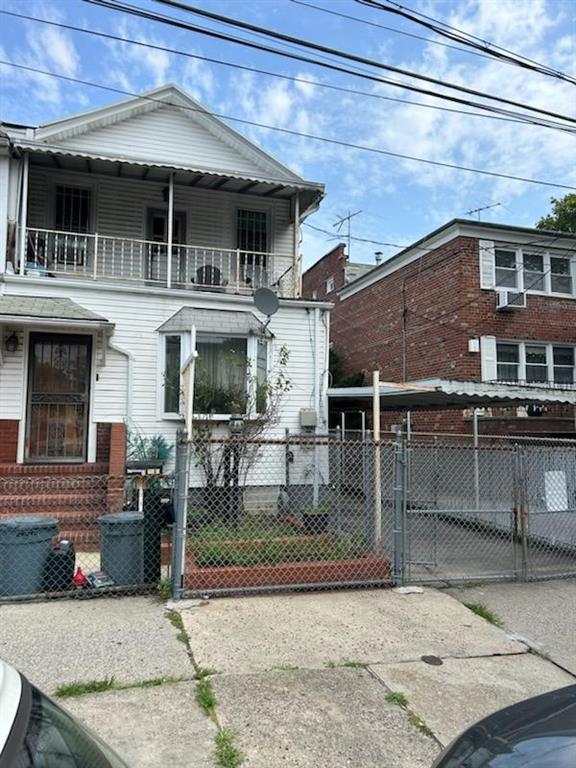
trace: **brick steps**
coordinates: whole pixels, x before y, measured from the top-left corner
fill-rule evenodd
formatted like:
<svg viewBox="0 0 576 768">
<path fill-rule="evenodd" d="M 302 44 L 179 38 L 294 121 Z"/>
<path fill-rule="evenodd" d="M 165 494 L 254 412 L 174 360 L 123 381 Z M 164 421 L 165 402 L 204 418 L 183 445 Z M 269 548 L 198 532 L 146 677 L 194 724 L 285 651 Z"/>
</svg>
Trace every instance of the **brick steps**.
<svg viewBox="0 0 576 768">
<path fill-rule="evenodd" d="M 70 492 L 66 494 L 57 493 L 11 494 L 0 495 L 0 515 L 35 514 L 61 516 L 72 516 L 90 518 L 107 512 L 106 495 L 100 492 L 87 494 Z"/>
<path fill-rule="evenodd" d="M 0 463 L 0 478 L 15 476 L 37 476 L 51 477 L 87 475 L 104 475 L 108 473 L 108 464 L 104 462 L 99 463 L 69 464 L 28 464 Z"/>
</svg>

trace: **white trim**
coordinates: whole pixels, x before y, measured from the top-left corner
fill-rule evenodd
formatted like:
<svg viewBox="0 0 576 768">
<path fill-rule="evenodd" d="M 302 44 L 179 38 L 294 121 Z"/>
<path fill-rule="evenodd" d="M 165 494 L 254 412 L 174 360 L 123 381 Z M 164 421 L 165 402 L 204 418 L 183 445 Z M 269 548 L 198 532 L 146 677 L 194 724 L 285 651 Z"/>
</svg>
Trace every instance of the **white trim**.
<svg viewBox="0 0 576 768">
<path fill-rule="evenodd" d="M 27 238 L 27 217 L 28 195 L 29 173 L 29 153 L 25 153 L 23 158 L 22 175 L 22 181 L 20 207 L 18 247 L 17 247 L 19 259 L 18 266 L 19 272 L 21 276 L 25 274 L 25 268 L 27 245 L 26 236 Z"/>
<path fill-rule="evenodd" d="M 526 382 L 531 386 L 537 385 L 546 386 L 546 384 L 557 384 L 561 386 L 562 382 L 554 382 L 554 375 L 553 352 L 554 347 L 566 347 L 574 349 L 573 384 L 576 384 L 576 342 L 571 342 L 555 341 L 551 342 L 538 339 L 521 339 L 495 338 L 496 350 L 496 377 L 495 382 L 499 381 L 497 377 L 497 348 L 498 344 L 518 345 L 518 381 L 522 385 L 526 380 L 526 346 L 540 346 L 546 348 L 547 373 L 547 378 L 546 382 Z"/>
</svg>

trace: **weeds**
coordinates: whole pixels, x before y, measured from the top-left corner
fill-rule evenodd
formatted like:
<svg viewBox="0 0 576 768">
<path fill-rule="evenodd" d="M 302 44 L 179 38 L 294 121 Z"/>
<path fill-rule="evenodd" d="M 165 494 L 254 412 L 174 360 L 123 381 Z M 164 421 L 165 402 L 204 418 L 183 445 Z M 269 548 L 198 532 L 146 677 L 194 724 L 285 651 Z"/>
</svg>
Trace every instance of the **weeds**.
<svg viewBox="0 0 576 768">
<path fill-rule="evenodd" d="M 501 618 L 483 603 L 464 603 L 465 606 L 474 613 L 493 625 L 497 627 L 502 628 L 504 624 Z"/>
<path fill-rule="evenodd" d="M 171 580 L 168 578 L 162 578 L 158 583 L 156 588 L 158 597 L 160 601 L 164 602 L 170 599 L 172 595 L 172 589 Z"/>
<path fill-rule="evenodd" d="M 206 716 L 214 718 L 217 701 L 209 679 L 203 678 L 196 683 L 196 701 Z"/>
<path fill-rule="evenodd" d="M 188 646 L 189 644 L 189 636 L 184 627 L 182 618 L 180 613 L 176 610 L 171 609 L 171 610 L 166 611 L 167 616 L 169 620 L 175 628 L 179 630 L 177 636 L 177 640 Z"/>
<path fill-rule="evenodd" d="M 430 738 L 434 738 L 434 735 L 430 728 L 426 724 L 418 715 L 411 710 L 407 710 L 409 720 L 412 726 Z"/>
<path fill-rule="evenodd" d="M 194 676 L 196 680 L 202 680 L 211 676 L 218 674 L 217 670 L 212 669 L 208 668 L 198 667 L 196 671 Z"/>
<path fill-rule="evenodd" d="M 216 747 L 216 761 L 219 768 L 239 768 L 243 762 L 243 756 L 234 744 L 234 736 L 230 731 L 224 730 L 220 730 L 215 737 Z"/>
<path fill-rule="evenodd" d="M 385 698 L 387 702 L 404 708 L 408 708 L 408 699 L 403 693 L 395 691 L 391 691 L 387 693 Z"/>
<path fill-rule="evenodd" d="M 80 696 L 93 693 L 100 693 L 114 688 L 114 677 L 107 678 L 100 680 L 95 680 L 83 682 L 76 682 L 60 685 L 55 692 L 55 696 L 59 698 L 67 698 Z"/>
</svg>

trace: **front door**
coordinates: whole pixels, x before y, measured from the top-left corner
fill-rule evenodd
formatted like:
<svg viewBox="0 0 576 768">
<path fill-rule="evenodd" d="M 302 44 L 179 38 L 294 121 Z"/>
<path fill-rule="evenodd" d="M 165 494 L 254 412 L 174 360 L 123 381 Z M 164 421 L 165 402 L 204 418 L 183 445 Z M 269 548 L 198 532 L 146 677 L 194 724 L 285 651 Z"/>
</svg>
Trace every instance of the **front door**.
<svg viewBox="0 0 576 768">
<path fill-rule="evenodd" d="M 163 281 L 166 276 L 166 266 L 168 231 L 168 215 L 166 211 L 149 209 L 148 213 L 147 230 L 147 240 L 159 245 L 149 245 L 149 252 L 146 279 L 153 281 Z M 177 270 L 174 276 L 174 280 L 182 282 L 186 280 L 183 276 L 185 256 L 184 250 L 176 247 L 180 244 L 185 244 L 185 224 L 186 220 L 184 212 L 175 212 L 173 220 L 173 255 L 176 259 Z"/>
<path fill-rule="evenodd" d="M 26 443 L 26 459 L 31 462 L 77 462 L 86 460 L 91 364 L 91 336 L 33 333 L 30 337 Z"/>
</svg>

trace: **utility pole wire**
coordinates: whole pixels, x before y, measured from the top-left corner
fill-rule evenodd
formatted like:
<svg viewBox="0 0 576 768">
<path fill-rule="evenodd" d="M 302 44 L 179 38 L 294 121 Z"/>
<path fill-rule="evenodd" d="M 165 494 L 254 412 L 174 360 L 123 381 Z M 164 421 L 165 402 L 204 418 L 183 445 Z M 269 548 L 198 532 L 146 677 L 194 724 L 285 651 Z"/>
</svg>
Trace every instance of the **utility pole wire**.
<svg viewBox="0 0 576 768">
<path fill-rule="evenodd" d="M 194 112 L 198 112 L 222 119 L 297 137 L 325 143 L 336 146 L 363 151 L 383 156 L 392 157 L 408 160 L 438 167 L 453 169 L 493 177 L 556 188 L 576 191 L 576 187 L 560 183 L 524 177 L 438 161 L 395 152 L 383 149 L 297 131 L 211 111 L 205 108 L 197 108 L 186 105 L 176 104 L 144 94 L 140 94 L 117 88 L 32 67 L 5 60 L 0 60 L 0 64 L 53 77 L 67 81 L 89 86 L 161 104 L 165 106 L 172 106 Z"/>
</svg>

